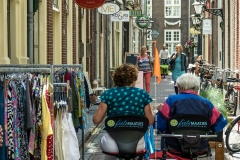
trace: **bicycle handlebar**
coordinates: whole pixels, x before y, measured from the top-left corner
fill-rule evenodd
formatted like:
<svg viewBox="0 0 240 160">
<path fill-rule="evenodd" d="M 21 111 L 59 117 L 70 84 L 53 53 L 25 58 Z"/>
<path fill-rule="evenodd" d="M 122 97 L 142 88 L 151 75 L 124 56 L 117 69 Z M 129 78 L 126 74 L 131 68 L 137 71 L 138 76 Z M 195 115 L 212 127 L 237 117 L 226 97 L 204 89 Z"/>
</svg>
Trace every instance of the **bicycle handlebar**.
<svg viewBox="0 0 240 160">
<path fill-rule="evenodd" d="M 184 136 L 180 134 L 160 134 L 160 136 L 165 137 L 177 138 L 181 138 Z M 217 135 L 200 135 L 200 138 L 212 138 L 217 137 Z M 188 135 L 191 136 L 193 135 Z"/>
</svg>

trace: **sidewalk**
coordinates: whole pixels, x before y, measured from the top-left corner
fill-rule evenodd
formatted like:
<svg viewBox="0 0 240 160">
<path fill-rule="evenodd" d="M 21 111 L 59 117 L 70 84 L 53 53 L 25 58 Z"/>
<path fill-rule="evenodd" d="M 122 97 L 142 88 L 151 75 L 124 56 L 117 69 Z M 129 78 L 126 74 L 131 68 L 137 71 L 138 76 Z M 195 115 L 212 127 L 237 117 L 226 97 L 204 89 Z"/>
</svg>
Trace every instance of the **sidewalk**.
<svg viewBox="0 0 240 160">
<path fill-rule="evenodd" d="M 91 121 L 92 121 L 92 117 L 95 112 L 97 108 L 97 106 L 93 106 L 88 115 L 89 124 L 87 129 L 85 131 L 85 149 L 84 160 L 116 160 L 116 158 L 110 157 L 106 157 L 102 152 L 100 148 L 100 140 L 104 133 L 102 129 L 104 122 L 97 126 L 93 125 Z M 153 107 L 157 106 L 159 103 L 163 103 L 168 96 L 175 93 L 174 90 L 173 82 L 171 78 L 171 75 L 167 75 L 164 79 L 162 76 L 162 80 L 160 84 L 156 84 L 154 80 L 158 80 L 154 77 L 151 78 L 151 90 L 150 94 L 153 99 Z M 230 157 L 226 152 L 225 156 L 225 160 L 234 160 L 234 158 Z M 215 159 L 215 153 L 213 148 L 212 151 L 212 159 Z M 80 133 L 78 133 L 79 141 L 81 138 Z M 83 158 L 82 153 L 81 154 L 81 158 Z M 159 147 L 154 146 L 158 149 Z"/>
</svg>

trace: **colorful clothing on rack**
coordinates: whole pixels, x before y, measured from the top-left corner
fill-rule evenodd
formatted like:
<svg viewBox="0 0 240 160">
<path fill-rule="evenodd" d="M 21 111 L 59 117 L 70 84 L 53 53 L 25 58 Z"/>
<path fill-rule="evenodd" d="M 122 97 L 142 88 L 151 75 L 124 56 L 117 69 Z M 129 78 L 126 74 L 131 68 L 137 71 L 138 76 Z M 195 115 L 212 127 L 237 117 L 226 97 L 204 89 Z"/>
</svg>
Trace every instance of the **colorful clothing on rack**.
<svg viewBox="0 0 240 160">
<path fill-rule="evenodd" d="M 42 94 L 42 108 L 43 122 L 41 126 L 41 131 L 42 139 L 41 146 L 42 144 L 41 151 L 41 160 L 48 160 L 47 153 L 46 154 L 47 148 L 47 137 L 53 134 L 53 131 L 50 123 L 51 119 L 50 111 L 49 111 L 47 102 L 46 97 L 46 95 L 44 94 Z M 43 93 L 47 92 L 46 91 L 46 85 L 44 85 Z"/>
<path fill-rule="evenodd" d="M 14 152 L 14 122 L 15 124 L 14 118 L 14 114 L 13 105 L 14 97 L 12 95 L 14 91 L 14 89 L 11 82 L 10 83 L 8 87 L 8 93 L 7 98 L 8 98 L 7 102 L 8 100 L 7 111 L 8 113 L 7 114 L 8 116 L 7 117 L 8 139 L 8 159 L 10 160 L 14 160 L 15 157 Z"/>
<path fill-rule="evenodd" d="M 78 90 L 76 86 L 76 74 L 73 72 L 71 76 L 72 76 L 71 79 L 72 95 L 72 110 L 73 122 L 75 127 L 79 127 L 79 115 L 78 100 Z"/>
<path fill-rule="evenodd" d="M 47 152 L 46 150 L 47 154 L 48 160 L 53 160 L 53 135 L 49 135 L 47 138 Z M 50 92 L 49 94 L 48 90 L 46 90 L 46 97 L 48 108 L 50 112 L 51 115 L 51 106 L 50 102 L 51 104 L 50 97 Z"/>
<path fill-rule="evenodd" d="M 5 135 L 4 120 L 4 104 L 5 106 L 4 101 L 4 88 L 3 83 L 4 82 L 0 81 L 0 125 L 2 126 L 3 132 Z M 0 149 L 0 158 L 1 160 L 5 160 L 6 159 L 6 155 L 5 151 L 6 153 L 5 146 L 5 139 L 3 138 L 2 148 L 1 146 Z M 3 136 L 4 138 L 4 135 Z"/>
<path fill-rule="evenodd" d="M 26 93 L 26 89 L 25 84 L 21 81 L 19 82 L 18 83 L 18 99 L 19 105 L 18 110 L 20 125 L 19 130 L 20 128 L 20 146 L 19 151 L 21 159 L 29 159 L 28 147 L 28 143 L 27 132 L 25 132 L 24 127 L 25 111 L 25 107 Z"/>
</svg>

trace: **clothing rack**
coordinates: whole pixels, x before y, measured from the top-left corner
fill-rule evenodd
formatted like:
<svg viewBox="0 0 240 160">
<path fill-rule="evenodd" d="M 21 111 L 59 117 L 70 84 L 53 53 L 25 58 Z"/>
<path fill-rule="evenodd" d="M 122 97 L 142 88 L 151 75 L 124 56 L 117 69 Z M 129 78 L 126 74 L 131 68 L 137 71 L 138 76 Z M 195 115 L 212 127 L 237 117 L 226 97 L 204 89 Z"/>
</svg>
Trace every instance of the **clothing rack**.
<svg viewBox="0 0 240 160">
<path fill-rule="evenodd" d="M 58 68 L 80 68 L 78 69 L 82 71 L 83 70 L 82 65 L 83 64 L 60 64 L 58 65 L 51 65 L 51 67 L 52 75 L 54 75 L 54 73 L 57 67 Z M 85 144 L 84 139 L 84 129 L 80 129 L 82 130 L 82 152 L 81 159 L 84 160 L 84 149 L 85 151 L 84 146 L 84 142 Z M 53 85 L 54 83 L 54 76 L 52 76 L 51 75 L 51 81 Z"/>
<path fill-rule="evenodd" d="M 29 67 L 34 68 L 49 68 L 52 66 L 49 64 L 0 64 L 0 67 L 14 67 L 27 68 L 31 68 Z"/>
<path fill-rule="evenodd" d="M 45 64 L 18 64 L 14 65 L 8 64 L 0 64 L 0 73 L 6 73 L 23 72 L 33 72 L 48 73 L 50 74 L 51 82 L 53 85 L 54 86 L 58 86 L 67 87 L 67 83 L 54 83 L 54 73 L 57 67 L 58 68 L 78 68 L 82 73 L 83 67 L 82 69 L 82 64 L 61 64 L 57 65 Z M 81 159 L 84 160 L 84 129 L 82 129 L 82 155 Z"/>
<path fill-rule="evenodd" d="M 7 67 L 5 68 L 0 68 L 0 73 L 7 73 L 22 72 L 36 72 L 47 73 L 51 73 L 51 69 L 49 68 L 15 68 Z"/>
<path fill-rule="evenodd" d="M 50 67 L 52 72 L 51 81 L 53 85 L 54 81 L 54 75 L 53 77 L 55 69 L 58 68 L 80 68 L 78 69 L 82 70 L 82 64 L 60 64 L 58 65 L 51 65 Z"/>
<path fill-rule="evenodd" d="M 53 83 L 54 87 L 67 87 L 68 84 L 66 83 Z"/>
</svg>

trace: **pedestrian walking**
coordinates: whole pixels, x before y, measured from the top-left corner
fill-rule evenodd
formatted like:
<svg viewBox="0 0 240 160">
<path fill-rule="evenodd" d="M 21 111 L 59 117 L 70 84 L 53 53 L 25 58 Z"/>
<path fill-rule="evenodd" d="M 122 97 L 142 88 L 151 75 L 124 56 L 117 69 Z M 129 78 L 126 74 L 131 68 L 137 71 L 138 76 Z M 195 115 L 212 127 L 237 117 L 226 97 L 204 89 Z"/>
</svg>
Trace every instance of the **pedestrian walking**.
<svg viewBox="0 0 240 160">
<path fill-rule="evenodd" d="M 183 48 L 181 44 L 177 44 L 175 47 L 176 49 L 176 53 L 173 53 L 170 58 L 170 62 L 169 62 L 172 66 L 172 80 L 174 81 L 174 85 L 175 93 L 178 94 L 178 87 L 176 86 L 176 82 L 177 78 L 181 76 L 182 74 L 187 73 L 187 68 L 186 55 L 187 54 L 183 53 Z"/>
<path fill-rule="evenodd" d="M 160 50 L 159 55 L 160 61 L 161 63 L 159 64 L 164 65 L 168 65 L 170 56 L 170 54 L 168 50 L 167 48 L 166 50 L 166 45 L 164 44 L 163 43 L 162 50 Z"/>
<path fill-rule="evenodd" d="M 137 57 L 138 59 L 138 69 L 139 71 L 143 71 L 143 79 L 144 83 L 143 84 L 145 85 L 145 89 L 149 94 L 150 92 L 150 81 L 152 74 L 152 65 L 150 60 L 150 56 L 145 52 L 147 51 L 146 46 L 142 46 L 141 48 L 141 52 L 139 56 Z"/>
</svg>

